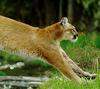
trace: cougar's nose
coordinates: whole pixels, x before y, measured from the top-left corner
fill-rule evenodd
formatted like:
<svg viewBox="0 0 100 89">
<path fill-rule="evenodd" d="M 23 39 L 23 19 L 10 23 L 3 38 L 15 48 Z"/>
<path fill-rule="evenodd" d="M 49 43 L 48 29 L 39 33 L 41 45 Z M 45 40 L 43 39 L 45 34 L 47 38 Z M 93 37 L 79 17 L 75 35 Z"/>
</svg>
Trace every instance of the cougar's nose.
<svg viewBox="0 0 100 89">
<path fill-rule="evenodd" d="M 73 39 L 76 39 L 78 36 L 78 34 L 77 34 L 73 36 Z"/>
<path fill-rule="evenodd" d="M 73 39 L 76 39 L 77 36 L 75 35 L 74 34 Z"/>
</svg>

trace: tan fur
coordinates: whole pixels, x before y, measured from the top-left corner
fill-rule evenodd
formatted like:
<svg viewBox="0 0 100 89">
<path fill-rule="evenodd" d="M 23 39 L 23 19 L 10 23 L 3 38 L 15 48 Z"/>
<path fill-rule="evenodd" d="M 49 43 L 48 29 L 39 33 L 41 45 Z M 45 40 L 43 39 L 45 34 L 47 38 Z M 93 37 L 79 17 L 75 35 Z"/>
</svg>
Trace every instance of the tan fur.
<svg viewBox="0 0 100 89">
<path fill-rule="evenodd" d="M 67 55 L 59 45 L 60 41 L 64 39 L 71 40 L 73 39 L 73 36 L 77 34 L 77 31 L 76 31 L 74 26 L 66 22 L 65 25 L 60 23 L 62 23 L 61 21 L 50 26 L 46 27 L 42 29 L 37 27 L 33 27 L 23 23 L 10 19 L 6 17 L 0 16 L 0 46 L 2 50 L 7 50 L 5 51 L 12 52 L 22 54 L 28 55 L 32 57 L 34 57 L 33 55 L 35 54 L 42 57 L 46 60 L 51 64 L 54 66 L 66 76 L 75 81 L 79 83 L 83 82 L 82 81 L 78 74 L 80 74 L 84 76 L 93 76 L 90 74 L 85 72 L 76 65 Z"/>
</svg>

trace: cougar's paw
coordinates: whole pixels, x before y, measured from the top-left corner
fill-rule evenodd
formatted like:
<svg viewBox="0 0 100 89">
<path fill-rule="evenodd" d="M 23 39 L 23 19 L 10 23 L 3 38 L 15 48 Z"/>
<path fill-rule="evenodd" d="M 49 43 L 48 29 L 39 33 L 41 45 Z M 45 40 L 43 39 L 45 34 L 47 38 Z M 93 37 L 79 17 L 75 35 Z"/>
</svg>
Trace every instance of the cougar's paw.
<svg viewBox="0 0 100 89">
<path fill-rule="evenodd" d="M 87 72 L 86 71 L 84 77 L 85 77 L 90 80 L 93 79 L 95 79 L 97 75 L 98 74 L 91 74 Z"/>
<path fill-rule="evenodd" d="M 91 79 L 95 79 L 97 75 L 98 74 L 91 74 L 90 78 L 91 76 Z"/>
</svg>

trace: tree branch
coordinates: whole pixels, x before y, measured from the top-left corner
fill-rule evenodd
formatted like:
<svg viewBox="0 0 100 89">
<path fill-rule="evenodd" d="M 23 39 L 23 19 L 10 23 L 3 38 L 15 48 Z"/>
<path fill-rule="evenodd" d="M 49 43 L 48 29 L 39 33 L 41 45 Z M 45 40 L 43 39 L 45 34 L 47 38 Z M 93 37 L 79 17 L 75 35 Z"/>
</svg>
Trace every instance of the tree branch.
<svg viewBox="0 0 100 89">
<path fill-rule="evenodd" d="M 36 87 L 41 84 L 45 81 L 49 80 L 48 79 L 47 77 L 42 77 L 44 78 L 38 77 L 32 77 L 18 76 L 0 76 L 0 85 L 7 85 L 11 86 L 24 87 Z"/>
</svg>

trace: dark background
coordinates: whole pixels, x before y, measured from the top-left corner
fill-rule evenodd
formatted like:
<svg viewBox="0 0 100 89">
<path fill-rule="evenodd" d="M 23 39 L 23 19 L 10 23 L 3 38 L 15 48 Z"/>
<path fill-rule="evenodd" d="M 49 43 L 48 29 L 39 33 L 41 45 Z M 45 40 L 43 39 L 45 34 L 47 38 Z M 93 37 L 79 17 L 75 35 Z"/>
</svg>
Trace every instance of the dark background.
<svg viewBox="0 0 100 89">
<path fill-rule="evenodd" d="M 40 27 L 44 27 L 48 25 L 52 24 L 58 21 L 63 17 L 65 16 L 68 17 L 69 21 L 70 22 L 75 25 L 75 26 L 79 31 L 86 32 L 100 31 L 99 28 L 100 30 L 100 0 L 0 0 L 0 15 L 3 15 L 19 21 L 24 22 L 31 25 Z"/>
</svg>

